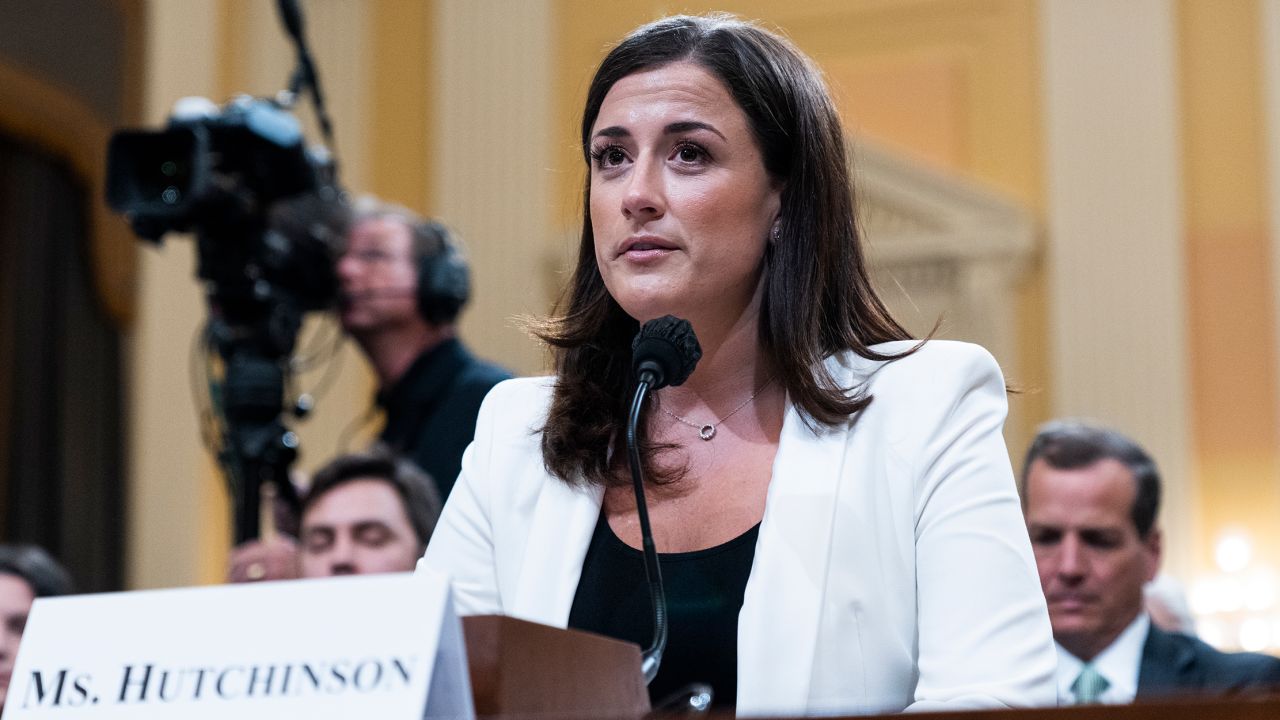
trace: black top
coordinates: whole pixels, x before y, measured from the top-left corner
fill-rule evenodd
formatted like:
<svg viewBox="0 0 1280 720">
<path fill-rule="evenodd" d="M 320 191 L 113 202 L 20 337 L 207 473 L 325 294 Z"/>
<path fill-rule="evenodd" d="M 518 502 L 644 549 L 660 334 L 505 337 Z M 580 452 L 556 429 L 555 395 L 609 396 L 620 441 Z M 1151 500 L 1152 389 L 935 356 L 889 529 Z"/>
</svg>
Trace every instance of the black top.
<svg viewBox="0 0 1280 720">
<path fill-rule="evenodd" d="M 659 554 L 659 560 L 667 597 L 669 640 L 657 675 L 649 687 L 651 701 L 656 704 L 693 682 L 710 684 L 714 692 L 713 708 L 722 709 L 735 707 L 737 682 L 737 620 L 754 557 L 758 524 L 742 535 L 719 546 L 694 552 Z M 642 552 L 625 544 L 613 532 L 602 512 L 585 558 L 581 576 L 568 621 L 568 626 L 636 643 L 643 649 L 653 644 L 653 612 L 648 591 Z"/>
<path fill-rule="evenodd" d="M 386 423 L 380 437 L 392 449 L 412 460 L 432 477 L 440 492 L 441 500 L 446 499 L 458 476 L 463 452 L 474 437 L 477 416 L 483 398 L 494 385 L 513 376 L 507 370 L 474 357 L 455 337 L 443 342 L 419 356 L 400 379 L 377 394 L 376 403 L 386 411 Z"/>
</svg>

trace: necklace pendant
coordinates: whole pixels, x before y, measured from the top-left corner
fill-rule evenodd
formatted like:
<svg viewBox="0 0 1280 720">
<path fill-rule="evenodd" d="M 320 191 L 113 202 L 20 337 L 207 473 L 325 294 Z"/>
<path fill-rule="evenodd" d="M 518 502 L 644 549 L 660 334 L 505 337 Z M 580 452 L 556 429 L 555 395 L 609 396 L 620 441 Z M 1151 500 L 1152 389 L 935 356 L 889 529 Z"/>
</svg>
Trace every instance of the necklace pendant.
<svg viewBox="0 0 1280 720">
<path fill-rule="evenodd" d="M 713 439 L 716 433 L 716 427 L 710 424 L 706 424 L 701 427 L 699 431 L 699 435 L 703 441 L 709 441 Z"/>
</svg>

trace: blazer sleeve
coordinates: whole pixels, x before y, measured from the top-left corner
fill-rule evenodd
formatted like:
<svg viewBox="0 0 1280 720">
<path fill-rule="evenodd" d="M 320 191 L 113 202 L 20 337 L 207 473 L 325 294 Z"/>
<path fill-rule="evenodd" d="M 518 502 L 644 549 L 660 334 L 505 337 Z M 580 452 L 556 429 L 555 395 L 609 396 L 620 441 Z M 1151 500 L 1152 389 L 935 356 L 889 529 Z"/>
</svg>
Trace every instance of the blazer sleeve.
<svg viewBox="0 0 1280 720">
<path fill-rule="evenodd" d="M 502 613 L 502 601 L 496 571 L 490 485 L 494 480 L 491 467 L 498 419 L 503 416 L 502 409 L 505 395 L 500 384 L 482 403 L 477 419 L 475 438 L 463 454 L 461 471 L 446 503 L 423 557 L 418 562 L 419 569 L 428 568 L 450 576 L 456 606 L 460 615 Z"/>
<path fill-rule="evenodd" d="M 994 359 L 977 345 L 959 345 L 931 364 L 928 380 L 916 386 L 921 415 L 927 438 L 916 451 L 915 532 L 918 627 L 918 679 L 912 711 L 1001 706 L 1050 706 L 1056 704 L 1056 657 L 1049 620 L 1002 433 L 1007 407 L 1004 380 Z"/>
</svg>

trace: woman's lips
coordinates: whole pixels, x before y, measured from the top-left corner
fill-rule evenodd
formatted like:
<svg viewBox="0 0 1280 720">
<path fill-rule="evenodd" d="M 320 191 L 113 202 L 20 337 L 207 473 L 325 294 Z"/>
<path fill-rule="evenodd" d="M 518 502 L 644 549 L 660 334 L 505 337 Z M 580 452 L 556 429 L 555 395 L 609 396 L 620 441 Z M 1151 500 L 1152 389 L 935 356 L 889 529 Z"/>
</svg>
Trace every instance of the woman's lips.
<svg viewBox="0 0 1280 720">
<path fill-rule="evenodd" d="M 663 238 L 651 236 L 642 236 L 629 239 L 623 246 L 619 255 L 628 259 L 640 261 L 661 257 L 675 250 L 676 246 Z"/>
</svg>

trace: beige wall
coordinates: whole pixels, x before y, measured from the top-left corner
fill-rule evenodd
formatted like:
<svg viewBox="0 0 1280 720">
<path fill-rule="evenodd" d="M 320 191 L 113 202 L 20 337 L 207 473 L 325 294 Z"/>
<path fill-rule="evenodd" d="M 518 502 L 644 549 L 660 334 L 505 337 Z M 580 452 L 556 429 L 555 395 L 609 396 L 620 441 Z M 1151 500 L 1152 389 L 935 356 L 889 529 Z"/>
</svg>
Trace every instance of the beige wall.
<svg viewBox="0 0 1280 720">
<path fill-rule="evenodd" d="M 1187 573 L 1194 521 L 1187 511 L 1191 478 L 1190 377 L 1188 366 L 1186 282 L 1183 264 L 1182 179 L 1178 133 L 1179 92 L 1176 62 L 1176 16 L 1164 0 L 1139 0 L 1119 4 L 1103 0 L 1049 0 L 1042 3 L 1047 206 L 1045 215 L 1048 276 L 1050 373 L 1054 392 L 1053 414 L 1097 419 L 1117 427 L 1143 444 L 1157 458 L 1167 482 L 1164 521 L 1168 531 L 1169 567 L 1180 575 Z"/>
<path fill-rule="evenodd" d="M 550 220 L 557 200 L 548 141 L 552 98 L 549 91 L 553 70 L 548 60 L 555 35 L 548 3 L 540 0 L 511 3 L 496 0 L 438 0 L 433 31 L 434 60 L 438 69 L 434 105 L 438 110 L 429 121 L 434 140 L 431 155 L 423 161 L 431 170 L 434 191 L 429 209 L 459 231 L 473 266 L 474 296 L 460 326 L 465 338 L 477 351 L 525 374 L 542 372 L 544 355 L 521 328 L 518 317 L 546 313 L 554 283 L 547 272 L 548 252 L 562 237 Z"/>
<path fill-rule="evenodd" d="M 200 446 L 196 415 L 187 372 L 187 356 L 201 313 L 199 288 L 194 280 L 194 251 L 189 238 L 171 238 L 160 249 L 146 248 L 140 255 L 137 315 L 127 339 L 130 421 L 127 546 L 127 583 L 138 588 L 186 585 L 207 581 L 203 560 L 221 551 L 206 527 L 220 520 L 226 509 L 221 500 L 221 488 Z M 143 122 L 162 124 L 175 100 L 188 95 L 216 96 L 217 79 L 214 71 L 218 34 L 192 36 L 189 27 L 217 27 L 217 4 L 211 0 L 197 0 L 185 3 L 149 3 Z"/>
</svg>

